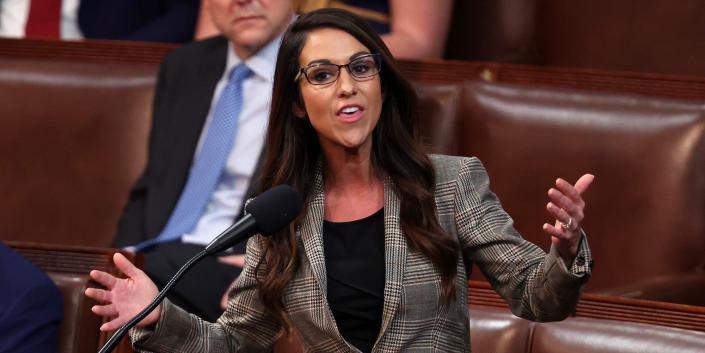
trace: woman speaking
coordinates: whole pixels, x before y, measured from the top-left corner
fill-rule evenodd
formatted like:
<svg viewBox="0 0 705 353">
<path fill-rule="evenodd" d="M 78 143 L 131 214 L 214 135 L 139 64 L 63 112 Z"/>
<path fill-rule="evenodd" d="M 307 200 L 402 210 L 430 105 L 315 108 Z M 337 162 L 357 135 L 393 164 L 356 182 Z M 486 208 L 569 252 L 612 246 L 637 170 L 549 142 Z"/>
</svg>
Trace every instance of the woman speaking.
<svg viewBox="0 0 705 353">
<path fill-rule="evenodd" d="M 395 66 L 395 61 L 377 34 L 363 20 L 343 10 L 323 9 L 301 16 L 286 30 L 278 56 L 268 131 L 267 154 L 260 181 L 261 191 L 283 183 L 294 187 L 305 199 L 303 211 L 290 226 L 268 238 L 257 235 L 249 240 L 245 269 L 232 286 L 227 311 L 214 323 L 206 322 L 166 301 L 129 333 L 136 349 L 157 352 L 268 352 L 282 330 L 297 332 L 308 352 L 370 352 L 431 351 L 470 352 L 466 280 L 470 266 L 476 263 L 516 316 L 539 321 L 561 320 L 574 310 L 582 287 L 590 274 L 590 253 L 581 227 L 584 205 L 581 195 L 593 181 L 593 175 L 584 175 L 573 185 L 559 178 L 548 192 L 547 210 L 557 221 L 542 227 L 553 243 L 548 254 L 520 236 L 489 186 L 488 177 L 479 159 L 426 154 L 417 131 L 418 110 L 414 91 Z M 88 289 L 86 295 L 99 301 L 93 312 L 112 319 L 100 329 L 115 330 L 141 310 L 157 294 L 157 288 L 146 275 L 118 254 L 114 262 L 128 276 L 124 280 L 96 270 L 90 275 L 106 289 Z M 586 261 L 572 261 L 579 256 Z"/>
</svg>

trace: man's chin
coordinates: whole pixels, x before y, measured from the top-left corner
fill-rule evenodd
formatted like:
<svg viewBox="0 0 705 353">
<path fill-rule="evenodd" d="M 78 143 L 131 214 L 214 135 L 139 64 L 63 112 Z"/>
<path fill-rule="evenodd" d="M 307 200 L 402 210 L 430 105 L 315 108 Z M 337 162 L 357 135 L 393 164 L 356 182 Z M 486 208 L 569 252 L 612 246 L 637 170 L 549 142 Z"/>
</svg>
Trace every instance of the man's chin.
<svg viewBox="0 0 705 353">
<path fill-rule="evenodd" d="M 238 33 L 238 35 L 233 37 L 231 41 L 235 47 L 253 54 L 267 44 L 269 40 L 269 38 L 259 33 Z"/>
<path fill-rule="evenodd" d="M 248 46 L 260 44 L 266 44 L 267 39 L 268 37 L 262 30 L 253 28 L 249 28 L 245 30 L 233 31 L 233 42 L 243 45 L 248 45 Z"/>
</svg>

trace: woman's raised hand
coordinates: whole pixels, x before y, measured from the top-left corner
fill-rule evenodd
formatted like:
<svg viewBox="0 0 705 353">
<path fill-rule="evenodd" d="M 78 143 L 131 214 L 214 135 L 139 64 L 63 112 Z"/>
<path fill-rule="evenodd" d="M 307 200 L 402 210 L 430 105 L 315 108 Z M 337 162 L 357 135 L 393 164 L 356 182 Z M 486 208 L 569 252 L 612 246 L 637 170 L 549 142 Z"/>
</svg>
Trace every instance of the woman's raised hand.
<svg viewBox="0 0 705 353">
<path fill-rule="evenodd" d="M 594 180 L 594 176 L 590 174 L 585 174 L 573 185 L 566 181 L 560 178 L 556 180 L 556 187 L 549 189 L 548 194 L 550 201 L 547 205 L 547 210 L 556 220 L 554 225 L 546 223 L 543 226 L 543 230 L 552 236 L 552 242 L 567 265 L 570 265 L 577 253 L 581 237 L 580 225 L 584 218 L 584 213 L 585 203 L 582 198 L 581 194 L 585 192 Z"/>
<path fill-rule="evenodd" d="M 90 272 L 90 277 L 106 289 L 90 288 L 86 289 L 85 296 L 95 300 L 100 304 L 92 307 L 92 311 L 96 314 L 111 319 L 100 327 L 100 331 L 112 331 L 117 329 L 134 317 L 154 299 L 158 293 L 157 287 L 145 273 L 136 267 L 122 254 L 116 253 L 113 257 L 114 262 L 119 270 L 127 276 L 127 278 L 119 278 L 102 271 L 94 270 Z M 161 304 L 140 322 L 136 327 L 145 327 L 155 324 L 159 318 L 161 309 Z"/>
</svg>

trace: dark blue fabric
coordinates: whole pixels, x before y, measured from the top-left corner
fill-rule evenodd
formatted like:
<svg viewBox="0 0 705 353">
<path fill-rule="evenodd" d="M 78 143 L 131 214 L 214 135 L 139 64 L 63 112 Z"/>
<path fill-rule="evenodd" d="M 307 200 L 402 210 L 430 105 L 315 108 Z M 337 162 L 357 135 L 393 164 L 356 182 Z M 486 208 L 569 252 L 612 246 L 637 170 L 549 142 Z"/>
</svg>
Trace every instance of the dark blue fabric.
<svg viewBox="0 0 705 353">
<path fill-rule="evenodd" d="M 377 12 L 388 16 L 390 15 L 389 2 L 388 0 L 341 0 L 339 1 L 348 5 L 360 8 Z M 390 27 L 388 23 L 377 22 L 367 18 L 366 19 L 376 32 L 380 34 L 385 34 L 390 32 Z"/>
<path fill-rule="evenodd" d="M 59 327 L 63 316 L 63 301 L 61 292 L 47 275 L 24 258 L 0 242 L 0 353 L 56 353 L 58 346 Z"/>
<path fill-rule="evenodd" d="M 199 0 L 81 0 L 78 18 L 79 26 L 85 38 L 164 42 L 185 43 L 193 39 L 199 8 Z"/>
</svg>

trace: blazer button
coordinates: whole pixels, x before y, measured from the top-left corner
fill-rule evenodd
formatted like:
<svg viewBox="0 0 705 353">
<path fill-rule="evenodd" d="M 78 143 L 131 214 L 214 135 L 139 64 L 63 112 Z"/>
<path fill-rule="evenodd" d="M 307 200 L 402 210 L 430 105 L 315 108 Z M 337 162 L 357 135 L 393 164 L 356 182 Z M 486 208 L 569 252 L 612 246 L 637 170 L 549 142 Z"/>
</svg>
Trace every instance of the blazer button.
<svg viewBox="0 0 705 353">
<path fill-rule="evenodd" d="M 585 258 L 582 256 L 580 256 L 575 259 L 577 267 L 578 266 L 584 266 L 585 264 Z"/>
</svg>

